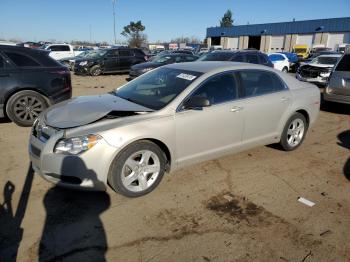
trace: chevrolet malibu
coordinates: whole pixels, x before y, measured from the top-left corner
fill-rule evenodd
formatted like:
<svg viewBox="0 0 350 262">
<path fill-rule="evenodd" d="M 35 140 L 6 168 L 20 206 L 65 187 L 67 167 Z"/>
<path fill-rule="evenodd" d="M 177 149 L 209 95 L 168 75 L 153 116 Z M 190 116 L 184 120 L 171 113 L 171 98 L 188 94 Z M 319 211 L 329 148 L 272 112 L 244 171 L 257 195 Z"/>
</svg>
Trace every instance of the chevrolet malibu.
<svg viewBox="0 0 350 262">
<path fill-rule="evenodd" d="M 320 97 L 319 89 L 313 85 L 301 82 L 283 73 L 265 66 L 230 62 L 193 62 L 167 65 L 149 72 L 110 93 L 102 95 L 77 97 L 53 106 L 42 113 L 33 126 L 29 144 L 30 157 L 34 170 L 45 179 L 60 186 L 96 190 L 105 190 L 108 184 L 117 192 L 129 197 L 137 197 L 151 192 L 161 181 L 164 173 L 192 164 L 255 147 L 275 143 L 279 143 L 284 150 L 291 151 L 300 146 L 304 139 L 308 129 L 315 121 L 319 113 Z"/>
</svg>

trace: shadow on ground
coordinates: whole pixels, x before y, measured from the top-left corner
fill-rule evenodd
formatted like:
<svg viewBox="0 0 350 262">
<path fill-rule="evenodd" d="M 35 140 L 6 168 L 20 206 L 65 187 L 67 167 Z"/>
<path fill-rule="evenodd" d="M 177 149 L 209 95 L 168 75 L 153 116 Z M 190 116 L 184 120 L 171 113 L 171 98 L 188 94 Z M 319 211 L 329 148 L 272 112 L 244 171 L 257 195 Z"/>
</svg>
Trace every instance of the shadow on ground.
<svg viewBox="0 0 350 262">
<path fill-rule="evenodd" d="M 53 187 L 45 194 L 43 202 L 46 212 L 46 216 L 42 234 L 39 245 L 34 243 L 29 254 L 29 260 L 48 261 L 105 261 L 105 254 L 107 250 L 107 237 L 100 216 L 110 205 L 110 196 L 105 192 L 85 192 L 74 190 L 68 190 L 57 187 Z M 17 253 L 23 237 L 23 230 L 21 225 L 25 214 L 30 215 L 38 215 L 32 210 L 27 210 L 28 201 L 31 190 L 34 173 L 33 168 L 29 168 L 18 206 L 15 213 L 12 198 L 16 188 L 9 180 L 4 187 L 4 202 L 0 207 L 0 261 L 17 261 Z M 97 177 L 94 171 L 88 169 L 84 170 L 79 169 L 93 180 Z M 62 173 L 71 163 L 62 163 Z M 84 163 L 74 163 L 81 167 L 86 167 Z"/>
<path fill-rule="evenodd" d="M 29 167 L 23 188 L 21 193 L 16 212 L 14 210 L 12 201 L 12 197 L 16 189 L 15 185 L 10 181 L 5 184 L 3 193 L 4 195 L 4 202 L 0 206 L 0 261 L 17 261 L 17 252 L 23 236 L 23 230 L 21 226 L 24 216 L 26 212 L 28 201 L 31 190 L 33 180 L 34 172 L 31 167 Z"/>
<path fill-rule="evenodd" d="M 348 130 L 343 132 L 338 135 L 338 141 L 339 139 L 338 145 L 339 145 L 350 150 L 350 130 Z M 346 162 L 343 169 L 343 172 L 346 178 L 350 181 L 350 157 L 349 157 Z"/>
</svg>

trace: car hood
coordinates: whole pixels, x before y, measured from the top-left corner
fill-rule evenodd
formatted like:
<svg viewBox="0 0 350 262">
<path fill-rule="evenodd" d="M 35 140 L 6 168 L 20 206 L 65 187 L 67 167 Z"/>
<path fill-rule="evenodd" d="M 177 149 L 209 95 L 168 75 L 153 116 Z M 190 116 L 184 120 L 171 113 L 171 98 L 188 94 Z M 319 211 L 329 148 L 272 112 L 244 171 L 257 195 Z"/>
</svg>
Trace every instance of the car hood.
<svg viewBox="0 0 350 262">
<path fill-rule="evenodd" d="M 147 62 L 145 62 L 143 63 L 137 64 L 133 66 L 132 67 L 133 70 L 141 70 L 147 68 L 155 68 L 165 65 L 164 63 Z"/>
<path fill-rule="evenodd" d="M 335 66 L 332 64 L 320 64 L 312 63 L 308 63 L 309 66 L 323 68 L 331 68 Z"/>
<path fill-rule="evenodd" d="M 44 113 L 44 116 L 46 124 L 52 127 L 65 129 L 66 128 L 71 128 L 89 124 L 101 119 L 107 116 L 116 117 L 130 116 L 135 114 L 154 111 L 154 110 L 126 100 L 111 94 L 103 94 L 105 95 L 85 96 L 78 97 L 62 102 L 51 107 Z"/>
</svg>

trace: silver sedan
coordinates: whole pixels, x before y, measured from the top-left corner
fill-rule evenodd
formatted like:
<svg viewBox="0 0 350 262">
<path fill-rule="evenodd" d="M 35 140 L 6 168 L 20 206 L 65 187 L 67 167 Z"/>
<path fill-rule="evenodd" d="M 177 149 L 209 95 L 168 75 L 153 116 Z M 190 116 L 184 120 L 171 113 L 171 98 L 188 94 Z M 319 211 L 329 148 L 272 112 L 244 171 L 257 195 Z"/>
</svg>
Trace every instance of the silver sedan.
<svg viewBox="0 0 350 262">
<path fill-rule="evenodd" d="M 294 150 L 302 144 L 308 129 L 318 117 L 320 102 L 320 92 L 316 86 L 298 81 L 290 76 L 264 66 L 229 62 L 196 62 L 169 65 L 151 71 L 110 93 L 102 95 L 77 97 L 51 107 L 38 118 L 33 127 L 29 143 L 29 152 L 34 170 L 45 179 L 60 186 L 98 190 L 105 190 L 108 184 L 116 191 L 128 197 L 136 197 L 151 192 L 160 182 L 165 172 L 203 161 L 217 158 L 224 155 L 238 152 L 254 147 L 278 142 L 285 151 Z"/>
</svg>

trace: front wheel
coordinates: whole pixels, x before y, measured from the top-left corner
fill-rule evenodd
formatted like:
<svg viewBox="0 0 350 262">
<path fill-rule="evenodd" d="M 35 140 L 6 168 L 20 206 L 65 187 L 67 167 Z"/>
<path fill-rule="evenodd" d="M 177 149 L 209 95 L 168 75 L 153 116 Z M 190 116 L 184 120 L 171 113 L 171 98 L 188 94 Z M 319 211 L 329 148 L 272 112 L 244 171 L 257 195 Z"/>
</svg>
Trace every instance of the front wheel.
<svg viewBox="0 0 350 262">
<path fill-rule="evenodd" d="M 290 117 L 285 126 L 282 134 L 280 144 L 285 151 L 290 151 L 294 150 L 299 147 L 302 143 L 305 137 L 307 130 L 308 126 L 305 117 L 300 113 L 296 112 Z"/>
<path fill-rule="evenodd" d="M 165 172 L 166 161 L 166 157 L 163 151 L 155 144 L 145 140 L 136 142 L 130 145 L 119 154 L 113 162 L 111 166 L 108 178 L 108 181 L 111 187 L 117 192 L 128 197 L 138 197 L 146 194 L 154 190 L 160 182 Z"/>
<path fill-rule="evenodd" d="M 90 68 L 90 75 L 93 76 L 98 76 L 102 74 L 102 70 L 100 66 L 98 65 L 96 65 Z"/>
</svg>

